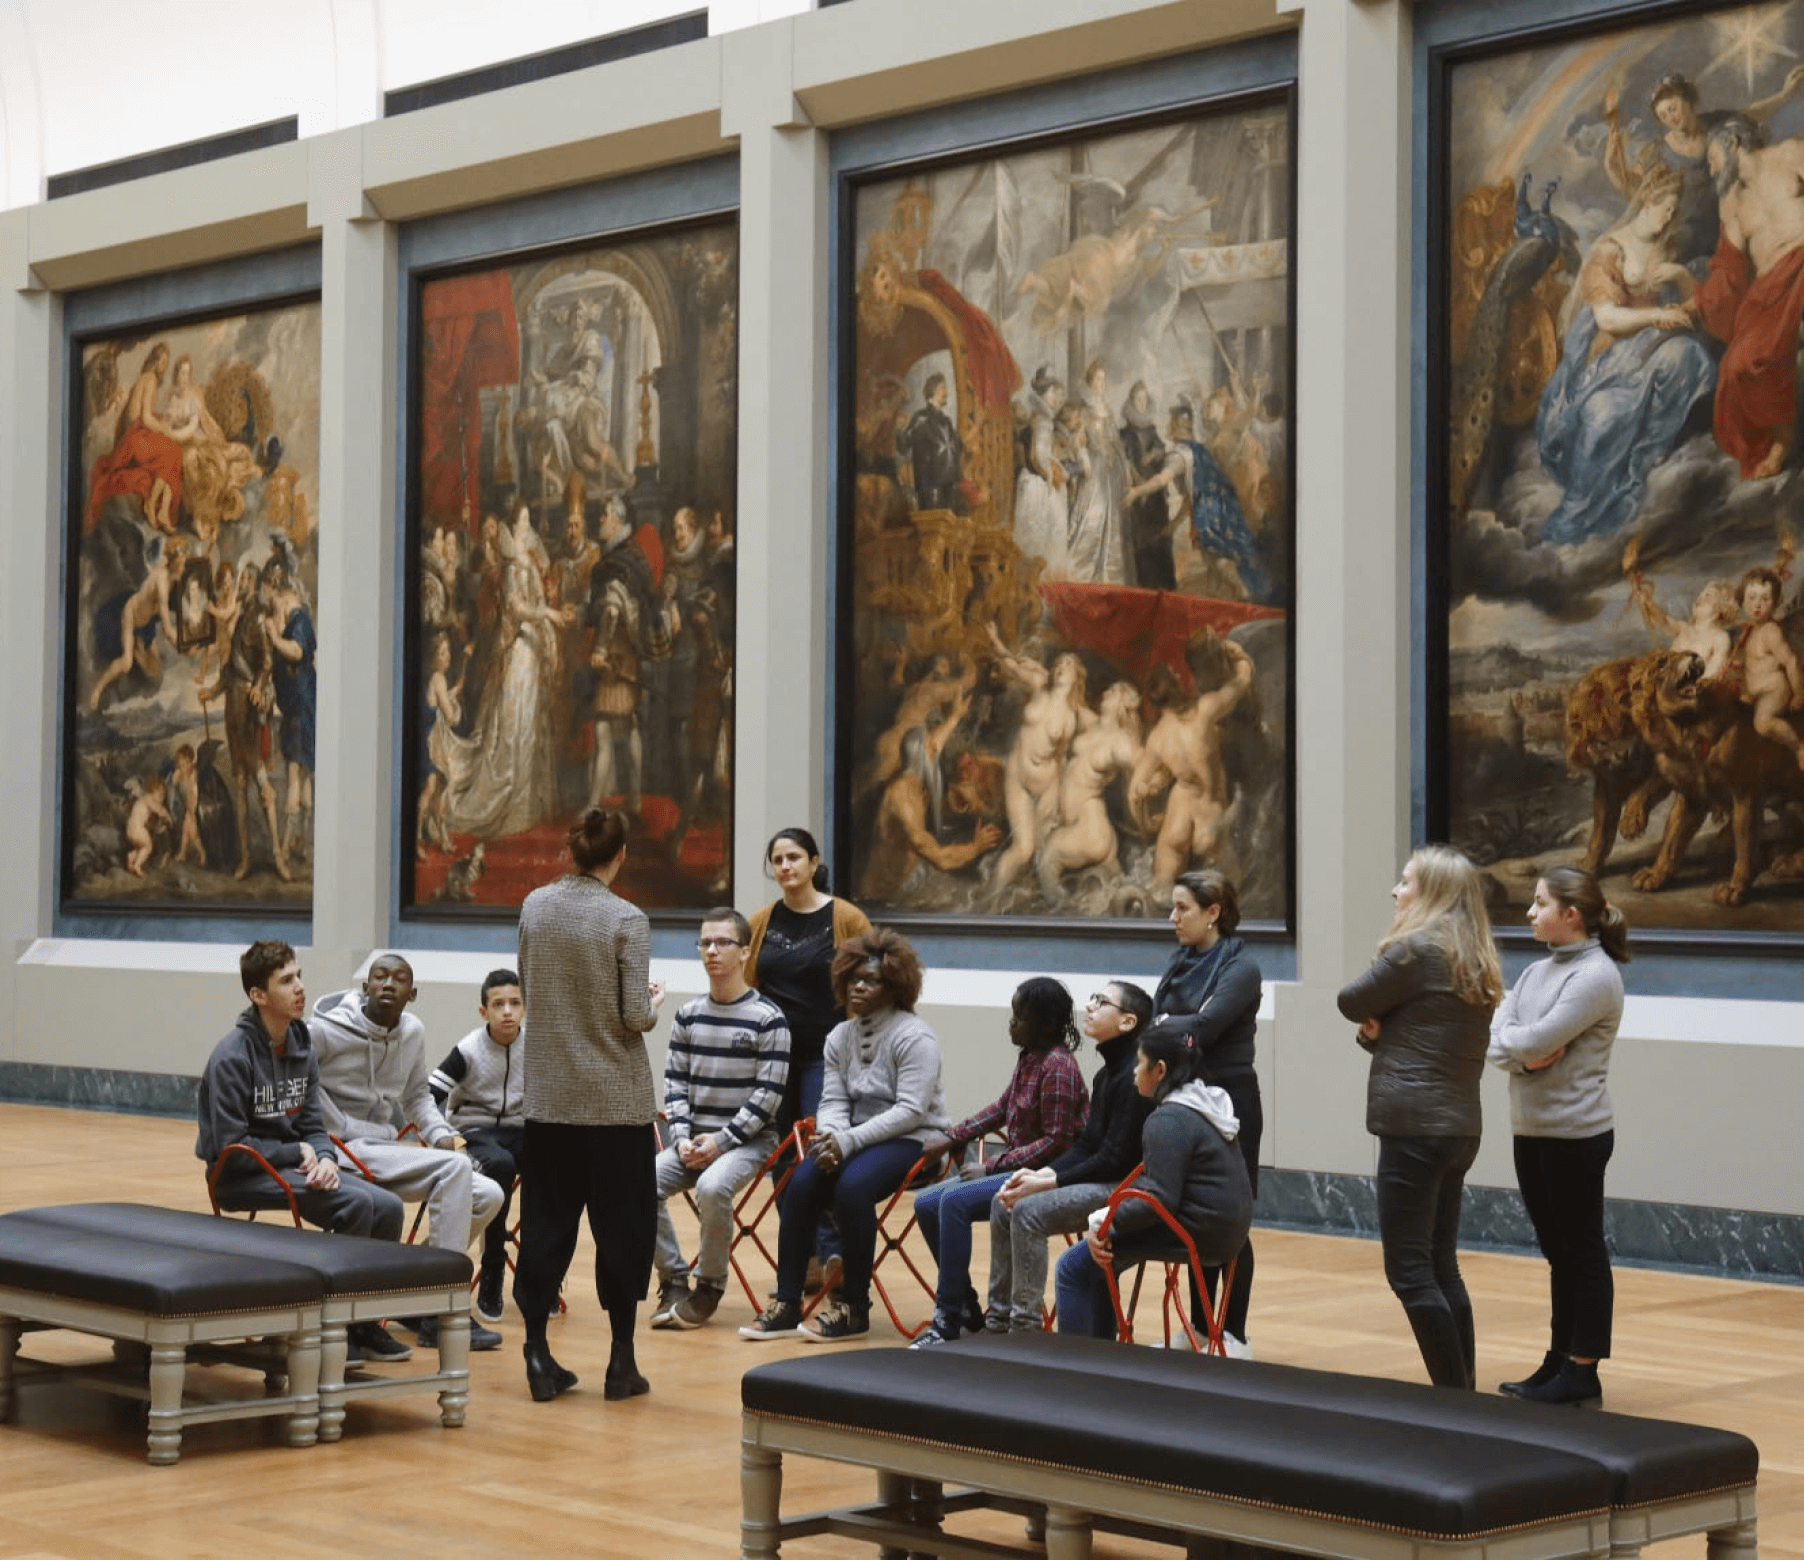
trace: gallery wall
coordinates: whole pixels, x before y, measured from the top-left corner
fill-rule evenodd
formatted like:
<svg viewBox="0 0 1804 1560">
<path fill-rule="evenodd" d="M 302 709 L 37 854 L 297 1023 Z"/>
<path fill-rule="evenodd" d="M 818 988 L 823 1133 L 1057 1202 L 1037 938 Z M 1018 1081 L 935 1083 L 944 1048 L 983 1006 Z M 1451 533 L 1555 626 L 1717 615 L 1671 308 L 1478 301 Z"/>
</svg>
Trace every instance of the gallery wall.
<svg viewBox="0 0 1804 1560">
<path fill-rule="evenodd" d="M 1294 92 L 1294 534 L 1289 911 L 1252 940 L 1268 981 L 1258 1039 L 1273 1217 L 1369 1230 L 1373 1144 L 1362 1123 L 1365 1063 L 1333 1001 L 1389 922 L 1388 885 L 1429 824 L 1435 584 L 1428 538 L 1427 81 L 1435 49 L 1500 28 L 1487 7 L 1342 0 L 1050 0 L 1034 8 L 950 0 L 852 2 L 455 104 L 0 214 L 0 489 L 7 499 L 0 554 L 8 665 L 0 686 L 6 859 L 0 870 L 0 1096 L 173 1109 L 239 1005 L 237 949 L 273 926 L 299 944 L 311 992 L 348 985 L 374 949 L 402 944 L 415 959 L 430 1043 L 448 1045 L 469 1026 L 480 976 L 510 951 L 504 924 L 404 916 L 412 777 L 403 755 L 418 669 L 405 666 L 412 552 L 408 426 L 417 277 L 545 245 L 616 241 L 649 225 L 736 209 L 738 374 L 732 882 L 743 908 L 769 897 L 760 854 L 772 827 L 797 821 L 842 842 L 841 723 L 852 718 L 841 650 L 848 585 L 839 515 L 840 377 L 849 372 L 851 174 L 1253 91 Z M 319 295 L 317 607 L 320 639 L 310 915 L 278 924 L 220 908 L 176 915 L 77 910 L 61 890 L 70 459 L 72 342 L 104 322 L 185 315 L 299 263 Z M 1652 1206 L 1641 1254 L 1754 1270 L 1804 1272 L 1804 1185 L 1787 1107 L 1804 1083 L 1792 963 L 1783 946 L 1697 938 L 1650 945 L 1635 965 L 1612 1081 L 1620 1117 L 1611 1195 Z M 1155 981 L 1170 945 L 1158 926 L 1064 928 L 1046 915 L 918 927 L 929 975 L 922 1009 L 942 1036 L 952 1107 L 970 1109 L 998 1094 L 1009 1062 L 1002 1021 L 1013 986 L 1028 973 L 1056 973 L 1081 997 L 1111 974 Z M 1512 1185 L 1503 1080 L 1491 1077 L 1476 1187 Z M 680 995 L 702 985 L 690 931 L 659 924 L 653 965 Z M 1503 1202 L 1479 1234 L 1512 1238 Z"/>
</svg>

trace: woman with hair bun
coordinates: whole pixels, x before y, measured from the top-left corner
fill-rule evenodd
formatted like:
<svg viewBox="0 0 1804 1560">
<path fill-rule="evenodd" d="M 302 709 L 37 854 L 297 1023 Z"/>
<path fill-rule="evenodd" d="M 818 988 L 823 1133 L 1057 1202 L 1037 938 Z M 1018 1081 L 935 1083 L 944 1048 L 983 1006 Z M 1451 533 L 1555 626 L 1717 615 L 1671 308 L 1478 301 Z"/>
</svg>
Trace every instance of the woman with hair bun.
<svg viewBox="0 0 1804 1560">
<path fill-rule="evenodd" d="M 1404 1307 L 1433 1384 L 1470 1391 L 1475 1379 L 1475 1331 L 1471 1303 L 1458 1268 L 1457 1243 L 1464 1179 L 1476 1156 L 1483 1127 L 1479 1091 L 1492 1014 L 1502 993 L 1501 973 L 1478 871 L 1460 851 L 1432 844 L 1412 854 L 1392 892 L 1396 914 L 1371 967 L 1338 994 L 1339 1011 L 1359 1026 L 1358 1042 L 1372 1054 L 1367 1093 L 1366 1125 L 1380 1141 L 1376 1179 L 1377 1209 L 1386 1278 Z"/>
<path fill-rule="evenodd" d="M 532 1040 L 524 1071 L 524 1173 L 530 1189 L 523 1201 L 521 1241 L 514 1293 L 526 1327 L 525 1356 L 529 1389 L 534 1401 L 546 1401 L 576 1386 L 576 1377 L 549 1354 L 546 1327 L 574 1252 L 584 1212 L 594 1237 L 597 1293 L 609 1318 L 613 1341 L 603 1396 L 617 1400 L 650 1390 L 635 1364 L 633 1337 L 638 1304 L 647 1296 L 656 1236 L 656 1092 L 644 1041 L 665 993 L 649 976 L 650 935 L 648 917 L 610 888 L 625 861 L 628 823 L 620 811 L 589 807 L 567 835 L 575 871 L 530 893 L 521 908 L 518 937 L 520 986 L 531 1007 Z"/>
<path fill-rule="evenodd" d="M 1156 1016 L 1145 1035 L 1187 1034 L 1195 1041 L 1197 1076 L 1227 1092 L 1238 1126 L 1236 1137 L 1255 1199 L 1258 1186 L 1258 1159 L 1263 1127 L 1262 1097 L 1254 1064 L 1255 1033 L 1262 992 L 1261 971 L 1236 933 L 1239 923 L 1238 891 L 1230 878 L 1211 868 L 1182 873 L 1173 883 L 1170 919 L 1178 943 L 1154 994 Z M 1254 1273 L 1254 1252 L 1249 1238 L 1236 1255 L 1232 1286 L 1223 1301 L 1224 1338 L 1230 1354 L 1251 1358 L 1247 1337 L 1247 1316 Z M 1213 1295 L 1217 1279 L 1213 1265 L 1205 1276 Z"/>
<path fill-rule="evenodd" d="M 823 1085 L 814 1141 L 789 1183 L 779 1225 L 776 1293 L 764 1312 L 739 1334 L 753 1342 L 800 1335 L 809 1342 L 834 1343 L 868 1337 L 869 1295 L 877 1232 L 876 1205 L 895 1193 L 921 1153 L 924 1136 L 950 1125 L 944 1106 L 939 1043 L 930 1027 L 914 1013 L 924 974 L 912 946 L 894 933 L 878 927 L 845 943 L 832 960 L 832 986 L 850 1017 L 831 1031 L 825 1048 Z M 844 1263 L 840 1293 L 803 1326 L 801 1308 L 806 1272 L 821 1215 L 830 1208 L 836 1216 Z"/>
<path fill-rule="evenodd" d="M 1152 1026 L 1140 1038 L 1134 1081 L 1138 1094 L 1154 1104 L 1142 1130 L 1143 1173 L 1134 1184 L 1165 1207 L 1194 1242 L 1200 1264 L 1219 1267 L 1234 1259 L 1245 1243 L 1251 1222 L 1253 1195 L 1243 1156 L 1235 1143 L 1239 1127 L 1228 1092 L 1201 1080 L 1201 1048 L 1193 1035 L 1178 1029 Z M 1104 1338 L 1114 1335 L 1114 1316 L 1104 1269 L 1126 1269 L 1150 1260 L 1188 1257 L 1168 1227 L 1146 1203 L 1130 1199 L 1119 1206 L 1106 1239 L 1098 1234 L 1095 1221 L 1085 1245 L 1072 1247 L 1059 1261 L 1055 1275 L 1058 1331 Z"/>
<path fill-rule="evenodd" d="M 827 1035 L 844 1017 L 831 975 L 835 954 L 848 940 L 870 930 L 870 922 L 856 904 L 830 895 L 828 873 L 813 835 L 803 827 L 778 829 L 766 847 L 766 866 L 783 896 L 751 914 L 745 979 L 785 1014 L 791 1035 L 791 1061 L 782 1107 L 776 1125 L 779 1137 L 786 1135 L 797 1119 L 814 1116 L 820 1101 L 824 1049 Z"/>
<path fill-rule="evenodd" d="M 1623 1007 L 1623 984 L 1618 965 L 1630 961 L 1626 923 L 1590 873 L 1575 865 L 1551 867 L 1537 883 L 1528 919 L 1535 938 L 1549 949 L 1549 956 L 1527 967 L 1506 997 L 1492 1025 L 1488 1061 L 1509 1072 L 1514 1159 L 1523 1202 L 1550 1270 L 1551 1308 L 1550 1346 L 1539 1368 L 1524 1380 L 1502 1383 L 1502 1393 L 1531 1401 L 1596 1408 L 1602 1401 L 1597 1364 L 1610 1353 L 1614 1288 L 1604 1227 L 1604 1177 L 1614 1147 L 1613 1112 L 1605 1078 Z"/>
</svg>

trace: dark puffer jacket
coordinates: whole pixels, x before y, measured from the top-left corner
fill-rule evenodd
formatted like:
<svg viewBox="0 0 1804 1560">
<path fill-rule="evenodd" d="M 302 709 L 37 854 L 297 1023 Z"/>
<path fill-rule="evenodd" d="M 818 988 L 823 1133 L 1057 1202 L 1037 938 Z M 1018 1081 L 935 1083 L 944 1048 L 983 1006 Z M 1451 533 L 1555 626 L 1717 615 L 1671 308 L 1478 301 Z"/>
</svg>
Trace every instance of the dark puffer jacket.
<svg viewBox="0 0 1804 1560">
<path fill-rule="evenodd" d="M 1337 997 L 1341 1014 L 1356 1024 L 1375 1018 L 1381 1022 L 1378 1039 L 1359 1041 L 1372 1055 L 1367 1094 L 1366 1129 L 1377 1137 L 1480 1136 L 1482 1125 L 1480 1085 L 1494 1006 L 1466 1002 L 1454 990 L 1445 956 L 1419 933 L 1385 949 L 1366 972 L 1345 987 Z"/>
</svg>

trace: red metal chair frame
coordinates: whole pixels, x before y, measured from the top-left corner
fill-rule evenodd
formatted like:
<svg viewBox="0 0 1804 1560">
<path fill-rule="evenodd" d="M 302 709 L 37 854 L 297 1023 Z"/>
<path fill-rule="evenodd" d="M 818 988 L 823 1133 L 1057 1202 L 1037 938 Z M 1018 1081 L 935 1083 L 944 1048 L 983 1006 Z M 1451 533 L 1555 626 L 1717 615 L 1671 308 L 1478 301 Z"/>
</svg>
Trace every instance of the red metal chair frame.
<svg viewBox="0 0 1804 1560">
<path fill-rule="evenodd" d="M 225 1146 L 207 1175 L 207 1188 L 213 1216 L 223 1216 L 224 1212 L 217 1197 L 217 1184 L 228 1159 L 236 1155 L 247 1156 L 282 1188 L 295 1228 L 301 1228 L 303 1222 L 293 1187 L 259 1151 L 247 1144 L 235 1143 Z M 258 1209 L 247 1210 L 249 1219 L 254 1222 Z"/>
<path fill-rule="evenodd" d="M 1129 1200 L 1147 1203 L 1184 1247 L 1196 1298 L 1202 1309 L 1205 1334 L 1200 1340 L 1185 1309 L 1181 1288 L 1182 1263 L 1165 1262 L 1163 1313 L 1166 1345 L 1171 1343 L 1171 1320 L 1174 1310 L 1192 1351 L 1225 1357 L 1221 1328 L 1222 1308 L 1211 1303 L 1194 1241 L 1157 1197 L 1133 1185 L 1145 1168 L 1138 1165 L 1112 1193 L 1099 1231 L 1106 1236 L 1121 1205 Z M 1132 1314 L 1139 1296 L 1140 1278 L 1138 1274 L 1129 1307 L 1122 1306 L 1117 1273 L 1112 1263 L 1105 1271 L 1121 1342 L 1133 1342 Z M 1233 1277 L 1235 1263 L 1231 1260 L 1223 1270 L 1222 1300 L 1224 1305 Z"/>
</svg>

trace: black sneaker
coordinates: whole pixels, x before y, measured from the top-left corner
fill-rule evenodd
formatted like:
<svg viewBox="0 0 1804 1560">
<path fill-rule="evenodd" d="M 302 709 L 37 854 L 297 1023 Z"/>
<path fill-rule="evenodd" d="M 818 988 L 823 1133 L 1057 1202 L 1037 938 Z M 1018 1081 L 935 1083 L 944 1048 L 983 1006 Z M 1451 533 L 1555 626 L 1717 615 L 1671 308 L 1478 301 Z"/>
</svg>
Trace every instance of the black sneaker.
<svg viewBox="0 0 1804 1560">
<path fill-rule="evenodd" d="M 364 1360 L 379 1363 L 400 1363 L 412 1359 L 413 1349 L 391 1336 L 379 1321 L 351 1325 L 347 1330 L 348 1339 L 356 1344 Z"/>
<path fill-rule="evenodd" d="M 801 1325 L 801 1308 L 798 1302 L 774 1299 L 754 1322 L 739 1329 L 739 1336 L 754 1341 L 766 1341 L 778 1338 L 795 1338 Z"/>
<path fill-rule="evenodd" d="M 651 1318 L 651 1325 L 655 1328 L 672 1329 L 682 1325 L 675 1320 L 675 1313 L 679 1305 L 691 1298 L 691 1290 L 686 1277 L 679 1277 L 661 1282 L 657 1302 Z"/>
<path fill-rule="evenodd" d="M 909 1345 L 910 1350 L 921 1351 L 956 1341 L 960 1334 L 959 1324 L 941 1313 L 936 1312 L 934 1318 L 914 1339 Z"/>
<path fill-rule="evenodd" d="M 498 1324 L 503 1320 L 504 1306 L 504 1287 L 506 1268 L 504 1262 L 496 1265 L 492 1271 L 485 1268 L 481 1274 L 476 1293 L 474 1308 L 476 1316 L 482 1321 L 491 1325 Z"/>
<path fill-rule="evenodd" d="M 810 1321 L 800 1328 L 800 1334 L 804 1341 L 815 1343 L 835 1343 L 860 1340 L 869 1336 L 870 1326 L 868 1307 L 855 1307 L 841 1298 L 823 1306 Z"/>
<path fill-rule="evenodd" d="M 470 1349 L 475 1353 L 495 1348 L 502 1342 L 500 1335 L 483 1326 L 473 1318 L 470 1322 Z M 439 1330 L 438 1317 L 421 1318 L 416 1329 L 416 1341 L 420 1347 L 434 1349 L 438 1348 Z"/>
<path fill-rule="evenodd" d="M 699 1328 L 711 1319 L 724 1296 L 724 1288 L 699 1282 L 693 1292 L 676 1305 L 672 1312 L 670 1325 L 687 1330 Z"/>
</svg>

